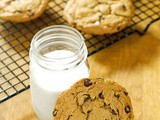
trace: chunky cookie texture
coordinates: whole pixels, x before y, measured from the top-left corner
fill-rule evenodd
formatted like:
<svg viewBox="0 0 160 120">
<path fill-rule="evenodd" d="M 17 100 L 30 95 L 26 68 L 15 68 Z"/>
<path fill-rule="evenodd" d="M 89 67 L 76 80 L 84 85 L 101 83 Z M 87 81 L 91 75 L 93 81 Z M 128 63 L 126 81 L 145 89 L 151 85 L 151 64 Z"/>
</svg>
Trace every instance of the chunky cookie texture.
<svg viewBox="0 0 160 120">
<path fill-rule="evenodd" d="M 122 87 L 116 83 L 114 82 L 108 81 L 100 78 L 92 79 L 86 78 L 88 79 L 83 79 L 78 82 L 75 84 L 68 90 L 64 92 L 59 96 L 54 109 L 53 112 L 53 120 L 133 120 L 134 118 L 133 114 L 133 110 L 130 98 L 127 91 Z"/>
<path fill-rule="evenodd" d="M 87 33 L 97 34 L 101 35 L 106 34 L 111 34 L 119 31 L 126 27 L 126 26 L 130 24 L 131 20 L 132 15 L 133 17 L 134 11 L 134 7 L 132 4 L 131 0 L 69 0 L 64 10 L 64 17 L 68 22 L 71 25 L 77 28 L 78 29 L 83 31 Z"/>
<path fill-rule="evenodd" d="M 38 17 L 42 14 L 46 7 L 47 7 L 49 0 L 1 0 L 0 3 L 0 19 L 7 21 L 20 22 L 24 22 L 29 21 Z"/>
</svg>

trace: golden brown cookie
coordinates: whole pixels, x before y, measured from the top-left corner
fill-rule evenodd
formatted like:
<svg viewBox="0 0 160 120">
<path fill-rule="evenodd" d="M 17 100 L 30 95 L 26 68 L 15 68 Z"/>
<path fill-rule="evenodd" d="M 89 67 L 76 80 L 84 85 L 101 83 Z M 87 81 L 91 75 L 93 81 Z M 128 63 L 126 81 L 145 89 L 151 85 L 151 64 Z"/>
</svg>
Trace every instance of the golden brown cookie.
<svg viewBox="0 0 160 120">
<path fill-rule="evenodd" d="M 127 91 L 122 87 L 116 83 L 115 82 L 107 81 L 103 79 L 99 78 L 93 79 L 86 78 L 88 79 L 83 79 L 76 83 L 68 90 L 64 92 L 59 96 L 54 109 L 53 114 L 53 120 L 133 120 L 134 118 L 133 114 L 133 110 L 130 98 Z"/>
<path fill-rule="evenodd" d="M 123 29 L 128 25 L 130 24 L 131 18 L 133 16 L 134 12 L 134 7 L 131 0 L 69 0 L 64 10 L 64 17 L 68 22 L 71 25 L 77 28 L 78 29 L 83 31 L 87 33 L 97 34 L 101 35 L 106 34 L 111 34 L 119 31 Z"/>
<path fill-rule="evenodd" d="M 7 21 L 20 22 L 24 22 L 32 20 L 40 16 L 46 8 L 48 4 L 49 0 L 1 0 L 0 3 L 0 19 Z"/>
</svg>

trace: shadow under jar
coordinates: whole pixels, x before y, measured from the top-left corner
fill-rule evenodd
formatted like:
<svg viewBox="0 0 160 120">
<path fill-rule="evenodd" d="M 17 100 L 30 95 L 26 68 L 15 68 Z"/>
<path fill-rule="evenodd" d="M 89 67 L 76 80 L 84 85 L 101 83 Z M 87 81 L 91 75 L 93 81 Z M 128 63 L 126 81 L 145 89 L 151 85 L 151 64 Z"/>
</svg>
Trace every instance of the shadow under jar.
<svg viewBox="0 0 160 120">
<path fill-rule="evenodd" d="M 67 89 L 74 83 L 80 79 L 84 78 L 89 77 L 90 73 L 88 64 L 87 59 L 87 54 L 88 54 L 86 46 L 84 40 L 83 36 L 75 29 L 70 27 L 59 25 L 55 25 L 57 26 L 52 26 L 44 29 L 38 32 L 34 37 L 31 43 L 30 56 L 30 77 L 31 95 L 32 103 L 34 110 L 36 114 L 40 120 L 52 120 L 52 114 L 55 103 L 58 96 L 61 92 Z"/>
</svg>

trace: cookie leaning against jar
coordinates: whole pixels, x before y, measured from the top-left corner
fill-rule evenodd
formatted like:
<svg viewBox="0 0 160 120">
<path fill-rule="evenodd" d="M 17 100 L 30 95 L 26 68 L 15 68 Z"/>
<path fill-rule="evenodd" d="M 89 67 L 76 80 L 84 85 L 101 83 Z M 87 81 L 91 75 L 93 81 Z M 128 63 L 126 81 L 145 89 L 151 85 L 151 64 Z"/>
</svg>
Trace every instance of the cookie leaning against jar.
<svg viewBox="0 0 160 120">
<path fill-rule="evenodd" d="M 24 22 L 29 21 L 35 19 L 41 15 L 43 13 L 47 6 L 49 2 L 49 0 L 1 0 L 0 3 L 0 19 L 5 21 L 20 22 Z"/>
<path fill-rule="evenodd" d="M 134 11 L 134 7 L 132 3 L 132 0 L 69 0 L 64 10 L 64 17 L 68 22 L 70 25 L 75 27 L 78 29 L 87 33 L 97 34 L 99 35 L 116 33 L 116 32 L 120 31 L 130 24 L 131 20 L 132 15 L 133 17 Z"/>
<path fill-rule="evenodd" d="M 58 97 L 55 107 L 53 111 L 53 120 L 133 120 L 134 118 L 132 106 L 130 98 L 126 89 L 117 84 L 117 83 L 109 81 L 100 78 L 90 79 L 92 78 L 87 78 L 81 80 L 76 83 L 68 90 L 64 92 Z"/>
</svg>

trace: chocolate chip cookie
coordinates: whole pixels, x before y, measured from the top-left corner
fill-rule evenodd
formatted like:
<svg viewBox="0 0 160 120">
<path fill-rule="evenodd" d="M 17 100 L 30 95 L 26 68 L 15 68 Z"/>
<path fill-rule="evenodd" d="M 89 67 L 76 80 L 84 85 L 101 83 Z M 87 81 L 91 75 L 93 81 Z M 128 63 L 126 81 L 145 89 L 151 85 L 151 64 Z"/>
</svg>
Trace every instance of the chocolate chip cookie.
<svg viewBox="0 0 160 120">
<path fill-rule="evenodd" d="M 134 119 L 133 110 L 130 98 L 126 89 L 117 84 L 117 83 L 109 81 L 99 78 L 94 79 L 88 78 L 81 80 L 73 85 L 70 89 L 64 92 L 59 96 L 54 109 L 53 112 L 53 119 L 56 120 L 132 120 Z"/>
<path fill-rule="evenodd" d="M 64 10 L 64 17 L 68 22 L 71 25 L 82 31 L 87 32 L 85 33 L 99 34 L 99 35 L 116 33 L 116 32 L 120 31 L 130 24 L 131 20 L 132 15 L 133 17 L 134 11 L 134 7 L 131 0 L 69 0 Z"/>
<path fill-rule="evenodd" d="M 50 0 L 1 0 L 0 3 L 0 19 L 7 21 L 20 22 L 24 22 L 32 20 L 40 16 L 43 12 L 47 6 L 49 1 Z"/>
</svg>

